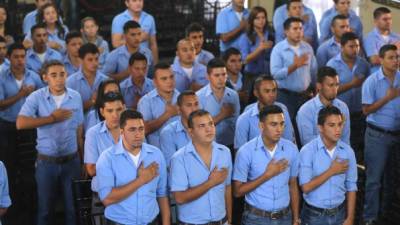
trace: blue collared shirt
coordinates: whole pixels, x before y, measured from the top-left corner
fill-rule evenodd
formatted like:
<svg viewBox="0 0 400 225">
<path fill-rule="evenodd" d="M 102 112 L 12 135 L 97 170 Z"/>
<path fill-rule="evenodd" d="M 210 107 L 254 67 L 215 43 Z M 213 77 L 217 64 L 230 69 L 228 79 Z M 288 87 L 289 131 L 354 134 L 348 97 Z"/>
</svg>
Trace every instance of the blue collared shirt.
<svg viewBox="0 0 400 225">
<path fill-rule="evenodd" d="M 270 59 L 271 50 L 272 48 L 262 51 L 257 57 L 257 58 L 250 62 L 245 65 L 245 71 L 252 74 L 256 75 L 268 73 L 269 69 L 269 65 L 268 63 Z M 246 33 L 243 33 L 239 39 L 239 43 L 240 49 L 239 49 L 242 55 L 242 59 L 246 59 L 248 55 L 255 51 L 259 46 L 260 44 L 260 39 L 257 34 L 255 41 L 255 43 L 253 44 Z M 266 31 L 264 34 L 264 40 L 267 41 L 269 40 L 270 31 Z"/>
<path fill-rule="evenodd" d="M 348 160 L 349 169 L 344 173 L 333 176 L 310 192 L 306 194 L 304 192 L 303 196 L 306 202 L 311 205 L 320 208 L 329 209 L 337 207 L 345 201 L 346 192 L 353 192 L 357 191 L 357 168 L 356 161 L 353 149 L 347 144 L 339 140 L 337 143 L 333 157 L 331 158 L 320 136 L 318 136 L 301 149 L 300 154 L 299 184 L 302 185 L 309 183 L 313 179 L 328 170 L 332 163 L 332 161 L 336 159 L 341 160 Z"/>
<path fill-rule="evenodd" d="M 147 33 L 151 36 L 155 36 L 156 34 L 156 28 L 155 21 L 152 15 L 149 14 L 143 11 L 141 11 L 139 21 L 142 31 L 146 32 Z M 112 34 L 123 34 L 123 27 L 125 23 L 133 19 L 132 15 L 130 14 L 129 10 L 125 10 L 125 11 L 115 16 L 112 22 Z M 143 47 L 149 48 L 149 41 L 143 41 L 141 44 L 142 48 Z"/>
<path fill-rule="evenodd" d="M 140 164 L 146 168 L 153 162 L 157 163 L 159 167 L 158 171 L 159 175 L 150 182 L 142 186 L 127 197 L 117 203 L 112 204 L 106 207 L 105 212 L 105 217 L 120 224 L 126 224 L 145 225 L 153 221 L 160 211 L 156 198 L 167 197 L 167 172 L 165 160 L 160 150 L 153 146 L 143 143 L 141 148 L 138 166 L 135 165 L 129 153 L 124 147 L 122 143 L 122 138 L 119 143 L 113 146 L 102 153 L 96 164 L 96 171 L 99 189 L 98 193 L 101 200 L 103 200 L 109 195 L 113 188 L 121 187 L 135 180 L 138 176 L 137 172 Z"/>
<path fill-rule="evenodd" d="M 94 93 L 96 93 L 98 88 L 102 81 L 106 80 L 109 78 L 107 76 L 98 71 L 96 73 L 94 82 L 91 87 L 84 75 L 82 70 L 79 70 L 78 72 L 69 76 L 66 83 L 67 87 L 72 89 L 80 93 L 83 102 L 88 101 L 92 97 Z"/>
<path fill-rule="evenodd" d="M 188 144 L 191 140 L 190 136 L 189 135 L 185 129 L 183 124 L 182 123 L 181 118 L 179 118 L 179 119 L 173 122 L 172 122 L 163 128 L 160 133 L 160 148 L 163 153 L 166 160 L 168 166 L 170 165 L 170 161 L 174 153 L 184 146 Z"/>
<path fill-rule="evenodd" d="M 30 32 L 32 26 L 33 27 L 36 23 L 36 18 L 38 11 L 37 9 L 34 10 L 25 15 L 23 22 L 23 33 L 26 34 L 29 32 Z"/>
<path fill-rule="evenodd" d="M 303 41 L 300 44 L 298 51 L 298 56 L 307 53 L 309 54 L 308 64 L 297 69 L 289 75 L 288 73 L 288 69 L 293 63 L 294 57 L 296 53 L 292 48 L 286 39 L 276 44 L 272 51 L 271 55 L 271 59 L 270 63 L 272 76 L 276 79 L 279 87 L 290 90 L 290 91 L 299 92 L 305 91 L 315 79 L 317 71 L 317 64 L 316 59 L 314 55 L 312 47 L 307 43 Z"/>
<path fill-rule="evenodd" d="M 123 45 L 119 47 L 110 52 L 107 56 L 107 58 L 102 70 L 103 73 L 109 76 L 112 74 L 119 73 L 128 69 L 129 65 L 129 59 L 132 54 L 128 52 L 126 45 Z M 140 47 L 137 51 L 145 55 L 147 59 L 147 68 L 148 68 L 152 65 L 153 61 L 152 55 L 151 51 L 147 48 L 143 47 Z"/>
<path fill-rule="evenodd" d="M 384 129 L 391 130 L 400 130 L 400 97 L 397 97 L 384 105 L 376 111 L 368 115 L 366 119 L 367 122 Z M 391 86 L 390 81 L 385 77 L 383 72 L 381 67 L 379 70 L 368 77 L 364 82 L 362 88 L 362 105 L 368 105 L 372 104 L 381 99 L 385 96 L 387 91 Z M 399 89 L 400 87 L 400 72 L 398 71 L 395 76 L 394 82 L 392 87 Z"/>
<path fill-rule="evenodd" d="M 300 139 L 303 146 L 315 138 L 319 135 L 318 122 L 318 115 L 319 111 L 325 107 L 320 100 L 319 95 L 318 95 L 313 98 L 309 100 L 301 106 L 297 114 L 296 119 L 297 125 L 299 132 Z M 344 124 L 341 140 L 350 145 L 350 116 L 348 106 L 342 101 L 337 98 L 335 98 L 332 103 L 332 105 L 340 109 L 341 113 L 343 114 L 345 119 Z"/>
<path fill-rule="evenodd" d="M 143 117 L 145 121 L 150 121 L 156 119 L 162 115 L 165 111 L 165 107 L 167 103 L 158 93 L 157 89 L 155 89 L 143 96 L 139 101 L 137 110 L 142 113 Z M 163 128 L 170 123 L 178 119 L 178 115 L 170 118 L 157 130 L 147 135 L 147 139 L 148 143 L 155 146 L 159 148 L 160 146 L 160 133 Z M 175 105 L 177 102 L 177 98 L 180 93 L 176 89 L 173 95 L 171 104 Z"/>
<path fill-rule="evenodd" d="M 112 135 L 109 131 L 106 125 L 105 121 L 103 121 L 90 128 L 86 133 L 85 137 L 84 150 L 84 163 L 91 164 L 95 164 L 99 158 L 102 152 L 116 144 Z M 92 190 L 97 192 L 98 183 L 97 178 L 95 175 L 92 180 Z"/>
<path fill-rule="evenodd" d="M 204 194 L 195 200 L 187 203 L 178 205 L 178 214 L 179 220 L 186 223 L 201 224 L 220 220 L 225 217 L 226 213 L 225 193 L 226 187 L 231 184 L 232 164 L 230 150 L 224 146 L 213 142 L 212 147 L 212 156 L 210 166 L 210 168 L 208 168 L 197 152 L 191 141 L 190 143 L 177 151 L 173 156 L 171 160 L 171 171 L 169 175 L 169 183 L 171 192 L 185 191 L 189 189 L 197 186 L 207 181 L 210 174 L 214 168 L 220 169 L 225 168 L 228 170 L 228 175 L 224 182 L 210 189 Z"/>
<path fill-rule="evenodd" d="M 135 85 L 132 81 L 131 77 L 129 77 L 120 83 L 121 94 L 123 95 L 126 107 L 129 108 L 136 108 L 138 103 L 137 97 L 140 98 L 154 89 L 153 81 L 150 79 L 146 77 L 142 86 L 143 87 L 139 87 Z"/>
<path fill-rule="evenodd" d="M 272 157 L 265 146 L 261 135 L 259 135 L 241 147 L 237 153 L 234 165 L 233 180 L 245 183 L 252 181 L 260 177 L 265 171 L 268 165 L 273 159 L 277 161 L 284 159 L 288 160 L 288 168 L 281 173 L 273 177 L 245 195 L 246 202 L 254 207 L 267 211 L 277 211 L 289 206 L 290 201 L 289 188 L 289 179 L 293 178 L 298 176 L 298 155 L 299 153 L 296 145 L 289 141 L 281 138 L 277 144 L 274 156 Z"/>
<path fill-rule="evenodd" d="M 64 33 L 63 37 L 60 37 L 59 34 L 59 30 L 56 28 L 54 32 L 50 32 L 47 28 L 48 40 L 50 42 L 55 42 L 60 45 L 61 45 L 61 49 L 58 49 L 57 51 L 63 54 L 66 52 L 66 44 L 65 40 L 64 40 L 69 31 L 68 27 L 64 25 L 62 25 L 64 29 Z M 32 41 L 31 34 L 30 30 L 29 30 L 25 37 L 25 40 L 28 40 Z M 34 26 L 36 24 L 35 22 Z"/>
<path fill-rule="evenodd" d="M 86 118 L 84 119 L 84 123 L 83 125 L 85 133 L 87 131 L 92 127 L 97 124 L 101 122 L 98 114 L 97 110 L 93 109 L 86 114 Z"/>
<path fill-rule="evenodd" d="M 4 100 L 17 95 L 20 90 L 17 85 L 16 80 L 14 76 L 10 69 L 5 70 L 0 76 L 0 100 Z M 17 118 L 19 112 L 27 97 L 22 97 L 16 102 L 12 105 L 5 109 L 0 112 L 0 118 L 7 121 L 11 122 L 15 122 Z M 44 85 L 38 74 L 27 69 L 26 68 L 25 72 L 22 85 L 29 86 L 33 86 L 36 90 L 44 86 Z"/>
<path fill-rule="evenodd" d="M 37 53 L 33 51 L 32 47 L 31 49 L 28 49 L 26 55 L 26 67 L 31 70 L 32 70 L 36 73 L 39 73 L 43 63 L 37 55 Z M 63 58 L 61 54 L 57 51 L 48 47 L 47 46 L 46 53 L 44 62 L 51 60 L 57 60 L 61 62 L 62 62 Z"/>
<path fill-rule="evenodd" d="M 234 147 L 236 149 L 238 149 L 246 143 L 252 139 L 260 135 L 261 131 L 259 127 L 259 111 L 258 104 L 254 103 L 241 114 L 238 118 L 236 124 L 237 129 L 235 130 Z M 287 108 L 284 104 L 278 102 L 274 102 L 274 105 L 278 106 L 283 110 L 285 122 L 285 126 L 284 131 L 282 137 L 293 142 L 295 142 L 294 130 L 291 122 L 289 114 Z"/>
<path fill-rule="evenodd" d="M 214 117 L 219 114 L 221 109 L 224 104 L 231 104 L 234 108 L 234 112 L 232 116 L 221 121 L 216 125 L 216 141 L 221 144 L 229 146 L 233 144 L 235 125 L 237 119 L 240 113 L 240 103 L 239 98 L 237 92 L 225 86 L 224 95 L 220 101 L 217 100 L 212 91 L 209 83 L 208 85 L 196 92 L 202 109 L 206 110 Z"/>
<path fill-rule="evenodd" d="M 239 27 L 241 21 L 237 18 L 236 12 L 232 7 L 232 5 L 229 6 L 221 10 L 217 16 L 216 25 L 216 34 L 219 35 L 227 33 Z M 223 52 L 227 50 L 228 48 L 233 47 L 240 49 L 239 42 L 240 37 L 238 37 L 228 42 L 224 42 L 220 40 L 220 51 Z M 243 13 L 242 20 L 247 20 L 248 16 L 249 18 L 249 13 L 248 9 L 245 9 L 241 12 Z"/>
<path fill-rule="evenodd" d="M 354 77 L 365 78 L 370 75 L 370 70 L 369 63 L 364 59 L 358 56 L 357 57 L 352 69 L 350 69 L 347 64 L 343 60 L 340 53 L 333 58 L 329 62 L 328 60 L 327 66 L 334 68 L 337 72 L 339 76 L 340 85 L 342 85 L 351 82 Z M 361 97 L 361 87 L 353 88 L 345 92 L 338 95 L 337 98 L 345 102 L 349 108 L 350 113 L 358 112 L 362 112 Z"/>
<path fill-rule="evenodd" d="M 68 75 L 69 76 L 79 71 L 80 70 L 80 66 L 76 67 L 76 66 L 72 64 L 69 58 L 68 54 L 64 54 L 63 62 L 65 67 L 65 69 Z"/>
<path fill-rule="evenodd" d="M 202 64 L 196 62 L 194 63 L 193 64 L 191 77 L 184 71 L 179 62 L 179 60 L 175 60 L 171 67 L 171 68 L 175 76 L 176 85 L 176 89 L 181 92 L 190 89 L 191 84 L 194 83 L 198 84 L 202 86 L 208 84 L 208 79 L 206 78 L 207 74 L 207 70 L 205 66 Z"/>
<path fill-rule="evenodd" d="M 65 97 L 62 102 L 60 108 L 70 110 L 73 112 L 70 118 L 61 122 L 45 125 L 37 128 L 37 143 L 36 148 L 39 153 L 51 156 L 61 156 L 71 154 L 78 150 L 77 139 L 77 129 L 83 122 L 83 110 L 81 97 L 79 93 L 71 89 L 67 88 L 65 92 Z M 29 95 L 21 109 L 19 115 L 29 117 L 39 118 L 40 117 L 49 117 L 53 111 L 57 109 L 56 104 L 47 86 L 34 92 Z"/>
<path fill-rule="evenodd" d="M 238 77 L 236 83 L 232 83 L 234 82 L 230 79 L 230 75 L 228 73 L 227 83 L 226 81 L 226 86 L 236 91 L 241 91 L 243 88 L 243 76 L 241 72 L 239 72 Z"/>
<path fill-rule="evenodd" d="M 4 60 L 2 64 L 0 66 L 0 75 L 4 73 L 8 68 L 9 70 L 10 64 L 10 63 L 8 59 L 6 58 L 4 58 Z"/>
<path fill-rule="evenodd" d="M 331 31 L 331 22 L 334 17 L 339 14 L 336 10 L 335 6 L 333 6 L 333 7 L 323 13 L 319 24 L 320 28 L 320 38 L 319 43 L 322 43 L 333 35 Z M 354 11 L 350 9 L 348 14 L 351 30 L 352 28 L 353 32 L 357 34 L 361 41 L 363 34 L 363 25 L 359 16 L 358 17 Z"/>
<path fill-rule="evenodd" d="M 0 208 L 9 208 L 7 207 L 11 206 L 11 199 L 9 194 L 8 179 L 6 168 L 3 162 L 0 161 Z M 1 220 L 0 223 L 1 225 Z"/>
<path fill-rule="evenodd" d="M 337 43 L 335 39 L 335 37 L 332 37 L 322 43 L 318 48 L 316 54 L 316 58 L 318 63 L 318 67 L 321 67 L 326 66 L 327 62 L 331 59 L 337 55 L 341 52 L 341 47 L 340 43 Z"/>
</svg>

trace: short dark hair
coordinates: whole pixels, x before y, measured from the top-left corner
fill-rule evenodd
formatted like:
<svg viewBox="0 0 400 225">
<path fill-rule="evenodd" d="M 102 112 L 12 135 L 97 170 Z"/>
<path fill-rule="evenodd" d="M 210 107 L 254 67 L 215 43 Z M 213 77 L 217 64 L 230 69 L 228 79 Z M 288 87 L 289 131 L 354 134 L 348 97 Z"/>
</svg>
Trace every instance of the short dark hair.
<svg viewBox="0 0 400 225">
<path fill-rule="evenodd" d="M 49 61 L 45 61 L 42 66 L 40 70 L 41 74 L 47 74 L 50 67 L 56 66 L 60 66 L 65 67 L 65 66 L 61 61 L 57 60 L 47 60 Z"/>
<path fill-rule="evenodd" d="M 189 37 L 190 34 L 194 32 L 203 32 L 204 34 L 204 27 L 200 24 L 195 22 L 190 24 L 189 25 L 185 30 L 185 36 L 188 37 Z"/>
<path fill-rule="evenodd" d="M 210 114 L 208 111 L 201 109 L 194 111 L 191 113 L 190 114 L 188 120 L 188 126 L 189 128 L 193 128 L 193 122 L 194 118 L 203 116 L 207 115 L 211 115 Z"/>
<path fill-rule="evenodd" d="M 271 114 L 279 114 L 283 113 L 283 111 L 281 107 L 276 105 L 270 105 L 262 108 L 259 113 L 259 121 L 261 122 L 265 121 L 266 117 Z"/>
<path fill-rule="evenodd" d="M 337 14 L 339 15 L 334 16 L 332 20 L 331 21 L 330 25 L 332 28 L 335 24 L 337 20 L 347 20 L 350 18 L 346 16 L 341 14 Z"/>
<path fill-rule="evenodd" d="M 356 36 L 358 35 L 352 32 L 347 32 L 343 34 L 340 41 L 342 47 L 343 46 L 347 44 L 347 42 L 355 40 L 359 40 L 358 36 Z"/>
<path fill-rule="evenodd" d="M 317 82 L 322 84 L 325 78 L 326 77 L 334 77 L 338 76 L 338 75 L 337 71 L 333 68 L 328 66 L 324 66 L 320 68 L 319 67 L 317 74 Z"/>
<path fill-rule="evenodd" d="M 214 58 L 208 62 L 207 67 L 207 71 L 208 75 L 210 73 L 212 69 L 217 68 L 226 67 L 225 64 L 225 63 L 222 59 L 218 58 Z"/>
<path fill-rule="evenodd" d="M 289 0 L 286 5 L 286 9 L 289 10 L 292 3 L 297 2 L 303 3 L 302 2 L 302 0 Z"/>
<path fill-rule="evenodd" d="M 120 116 L 120 128 L 124 128 L 127 122 L 127 120 L 132 119 L 139 119 L 143 120 L 143 117 L 141 113 L 137 111 L 129 109 L 123 111 Z"/>
<path fill-rule="evenodd" d="M 237 48 L 231 47 L 227 49 L 223 54 L 222 58 L 225 63 L 227 62 L 232 55 L 241 55 L 241 53 Z"/>
<path fill-rule="evenodd" d="M 328 116 L 334 115 L 338 115 L 342 116 L 343 115 L 339 108 L 338 108 L 335 106 L 330 105 L 321 109 L 318 114 L 318 125 L 322 125 L 321 126 L 325 123 Z"/>
<path fill-rule="evenodd" d="M 165 62 L 158 62 L 154 67 L 154 76 L 153 76 L 155 79 L 156 73 L 159 70 L 170 69 L 171 65 Z"/>
<path fill-rule="evenodd" d="M 132 66 L 133 65 L 135 61 L 145 61 L 147 65 L 147 59 L 145 55 L 139 52 L 135 52 L 137 53 L 134 53 L 130 56 L 129 61 L 129 66 Z"/>
<path fill-rule="evenodd" d="M 20 49 L 25 51 L 26 53 L 26 50 L 24 46 L 22 45 L 24 44 L 18 43 L 14 43 L 10 45 L 7 50 L 7 56 L 12 56 L 10 55 L 14 52 L 13 51 L 17 50 L 21 50 Z"/>
<path fill-rule="evenodd" d="M 117 101 L 121 101 L 124 105 L 124 100 L 122 95 L 120 94 L 122 93 L 114 92 L 110 92 L 108 93 L 107 93 L 103 96 L 102 101 L 100 105 L 100 108 L 104 108 L 105 107 L 105 103 Z"/>
<path fill-rule="evenodd" d="M 303 25 L 303 20 L 299 18 L 293 17 L 291 17 L 287 19 L 284 22 L 283 27 L 284 25 L 284 30 L 286 30 L 290 29 L 291 24 L 294 23 L 302 23 Z"/>
<path fill-rule="evenodd" d="M 181 92 L 178 97 L 177 100 L 177 105 L 180 106 L 181 106 L 183 102 L 183 98 L 186 96 L 196 96 L 196 93 L 194 91 L 190 90 L 186 90 L 182 92 Z"/>
<path fill-rule="evenodd" d="M 74 38 L 81 38 L 82 40 L 82 36 L 80 32 L 76 31 L 74 31 L 67 33 L 66 37 L 65 38 L 66 45 L 67 43 L 68 45 L 70 41 Z"/>
<path fill-rule="evenodd" d="M 379 56 L 380 58 L 384 58 L 385 57 L 385 53 L 389 51 L 397 51 L 397 49 L 396 45 L 390 44 L 386 44 L 388 45 L 384 45 L 380 48 L 379 52 Z"/>
<path fill-rule="evenodd" d="M 254 86 L 253 84 L 254 90 L 259 90 L 260 86 L 263 81 L 270 81 L 275 83 L 276 85 L 277 83 L 274 78 L 270 75 L 269 74 L 266 74 L 262 75 L 256 78 L 255 82 L 254 80 Z"/>
<path fill-rule="evenodd" d="M 85 43 L 87 44 L 83 44 L 79 49 L 79 58 L 83 59 L 87 54 L 99 54 L 99 52 L 98 48 L 95 44 L 91 43 Z"/>
<path fill-rule="evenodd" d="M 127 32 L 131 29 L 141 28 L 140 24 L 138 22 L 131 20 L 128 21 L 124 24 L 123 29 L 124 34 L 129 33 Z"/>
<path fill-rule="evenodd" d="M 31 36 L 33 36 L 36 30 L 39 29 L 46 29 L 46 25 L 43 23 L 38 23 L 32 26 L 30 32 L 31 30 Z"/>
<path fill-rule="evenodd" d="M 375 9 L 373 13 L 374 20 L 375 19 L 377 19 L 382 16 L 382 15 L 391 13 L 391 10 L 389 8 L 385 7 L 379 7 Z"/>
</svg>

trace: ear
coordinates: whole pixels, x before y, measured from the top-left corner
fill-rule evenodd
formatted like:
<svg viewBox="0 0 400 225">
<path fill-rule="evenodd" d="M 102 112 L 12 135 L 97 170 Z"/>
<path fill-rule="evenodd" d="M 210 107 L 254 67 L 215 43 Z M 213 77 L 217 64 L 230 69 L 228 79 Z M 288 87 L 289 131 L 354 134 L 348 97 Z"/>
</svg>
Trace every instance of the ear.
<svg viewBox="0 0 400 225">
<path fill-rule="evenodd" d="M 316 82 L 316 90 L 318 93 L 320 89 L 321 91 L 322 86 L 320 82 Z"/>
<path fill-rule="evenodd" d="M 104 108 L 100 107 L 100 113 L 104 118 Z"/>
<path fill-rule="evenodd" d="M 262 130 L 265 128 L 265 127 L 263 123 L 261 122 L 259 122 L 258 125 L 261 131 Z"/>
</svg>

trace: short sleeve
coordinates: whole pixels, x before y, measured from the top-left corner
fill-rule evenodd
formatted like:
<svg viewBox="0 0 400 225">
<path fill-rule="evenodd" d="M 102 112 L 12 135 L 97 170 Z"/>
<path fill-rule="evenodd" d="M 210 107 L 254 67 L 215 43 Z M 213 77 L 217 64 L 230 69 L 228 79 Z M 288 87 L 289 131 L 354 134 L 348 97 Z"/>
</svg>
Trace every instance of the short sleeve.
<svg viewBox="0 0 400 225">
<path fill-rule="evenodd" d="M 98 183 L 98 193 L 101 200 L 104 200 L 110 193 L 115 186 L 114 179 L 115 181 L 115 177 L 112 169 L 111 160 L 109 156 L 110 152 L 104 152 L 104 154 L 101 154 L 100 158 L 96 164 L 96 175 Z M 108 151 L 110 150 L 105 150 Z"/>
<path fill-rule="evenodd" d="M 183 191 L 187 190 L 189 187 L 189 183 L 188 176 L 186 172 L 184 161 L 184 156 L 182 155 L 177 155 L 173 157 L 172 156 L 171 162 L 169 178 L 170 191 L 172 192 Z"/>
<path fill-rule="evenodd" d="M 235 180 L 244 183 L 248 181 L 248 176 L 250 168 L 251 156 L 248 154 L 247 153 L 248 149 L 241 147 L 237 153 L 235 160 L 233 174 L 233 180 Z"/>
</svg>

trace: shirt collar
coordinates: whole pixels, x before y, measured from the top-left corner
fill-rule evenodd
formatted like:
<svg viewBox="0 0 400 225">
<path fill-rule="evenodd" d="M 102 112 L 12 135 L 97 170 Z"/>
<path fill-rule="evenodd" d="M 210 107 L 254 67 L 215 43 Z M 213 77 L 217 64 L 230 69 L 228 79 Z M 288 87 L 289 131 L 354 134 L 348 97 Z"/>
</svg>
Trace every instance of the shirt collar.
<svg viewBox="0 0 400 225">
<path fill-rule="evenodd" d="M 185 152 L 188 153 L 192 153 L 197 154 L 197 152 L 194 146 L 192 141 L 190 141 L 185 147 Z M 214 151 L 216 149 L 223 151 L 224 149 L 217 145 L 217 144 L 214 140 L 212 143 L 212 150 Z"/>
<path fill-rule="evenodd" d="M 50 99 L 52 96 L 52 95 L 49 90 L 49 88 L 47 85 L 45 88 L 45 92 L 44 94 L 46 99 Z M 72 96 L 70 91 L 68 90 L 70 89 L 65 87 L 65 92 L 64 92 L 67 97 L 71 99 L 72 98 L 74 97 Z"/>
<path fill-rule="evenodd" d="M 159 94 L 157 89 L 155 87 L 155 89 L 149 92 L 148 94 L 150 98 L 153 98 L 159 96 L 161 97 Z M 174 88 L 174 93 L 172 99 L 175 99 L 179 94 L 177 90 L 175 89 Z"/>
<path fill-rule="evenodd" d="M 322 140 L 321 135 L 318 135 L 317 140 L 317 148 L 318 150 L 322 150 L 326 151 L 327 149 L 325 145 Z M 345 144 L 339 139 L 335 147 L 337 149 L 335 150 L 340 150 L 345 149 Z"/>
<path fill-rule="evenodd" d="M 128 151 L 124 148 L 122 138 L 122 136 L 116 145 L 115 144 L 114 150 L 114 154 L 118 155 L 119 154 L 128 154 Z M 146 146 L 147 144 L 143 142 L 141 148 L 140 152 L 141 154 L 141 158 L 145 158 L 143 157 L 147 154 L 145 153 L 150 153 L 154 152 L 154 149 L 150 147 Z"/>
<path fill-rule="evenodd" d="M 325 106 L 321 101 L 318 93 L 314 98 L 314 102 L 317 107 L 317 108 L 321 109 L 325 107 Z M 336 106 L 336 98 L 332 101 L 332 105 L 335 106 Z"/>
<path fill-rule="evenodd" d="M 257 138 L 256 149 L 255 147 L 256 152 L 258 150 L 267 151 L 267 150 L 264 144 L 261 133 Z M 282 145 L 282 140 L 280 139 L 276 145 L 276 149 L 277 151 L 281 150 L 279 151 L 284 151 L 283 144 Z"/>
<path fill-rule="evenodd" d="M 213 93 L 211 86 L 209 85 L 211 84 L 208 84 L 204 87 L 205 89 L 205 97 L 207 97 L 214 94 Z M 226 89 L 225 87 L 224 92 L 223 99 L 227 94 L 227 87 Z"/>
<path fill-rule="evenodd" d="M 251 110 L 251 116 L 258 116 L 259 114 L 259 110 L 258 106 L 259 102 L 257 101 L 250 110 Z"/>
<path fill-rule="evenodd" d="M 284 50 L 288 50 L 290 49 L 291 51 L 291 46 L 288 41 L 286 37 L 283 41 L 284 44 L 283 49 Z M 300 41 L 299 45 L 299 49 L 303 49 L 305 48 L 305 44 L 304 41 Z"/>
<path fill-rule="evenodd" d="M 186 131 L 182 122 L 181 121 L 181 116 L 177 121 L 176 130 L 177 132 Z"/>
<path fill-rule="evenodd" d="M 100 132 L 102 133 L 106 133 L 108 130 L 107 126 L 106 125 L 106 121 L 105 120 L 101 122 L 100 128 Z"/>
</svg>

